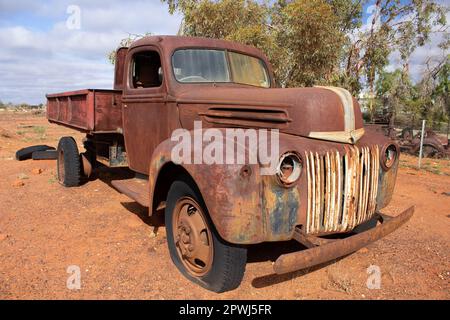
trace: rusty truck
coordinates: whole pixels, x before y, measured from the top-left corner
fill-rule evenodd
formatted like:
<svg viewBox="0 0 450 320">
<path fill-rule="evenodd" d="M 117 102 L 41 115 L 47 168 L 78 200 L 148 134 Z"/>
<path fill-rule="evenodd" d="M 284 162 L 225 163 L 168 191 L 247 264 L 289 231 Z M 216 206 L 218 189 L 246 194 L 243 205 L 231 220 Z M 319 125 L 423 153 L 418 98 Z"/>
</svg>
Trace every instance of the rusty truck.
<svg viewBox="0 0 450 320">
<path fill-rule="evenodd" d="M 392 199 L 399 163 L 399 145 L 382 134 L 364 127 L 359 104 L 348 91 L 335 87 L 277 88 L 270 63 L 261 51 L 253 47 L 222 40 L 174 36 L 149 36 L 116 51 L 114 86 L 112 90 L 90 89 L 47 95 L 47 117 L 50 122 L 85 133 L 83 153 L 72 137 L 61 137 L 57 149 L 57 175 L 59 183 L 67 187 L 78 186 L 83 177 L 89 177 L 99 166 L 128 168 L 133 173 L 133 177 L 111 181 L 115 188 L 148 209 L 149 216 L 164 212 L 168 247 L 172 261 L 185 277 L 211 291 L 222 292 L 237 288 L 243 277 L 247 260 L 247 251 L 252 245 L 269 242 L 299 241 L 306 249 L 280 255 L 273 264 L 275 274 L 284 274 L 327 262 L 352 253 L 394 231 L 411 218 L 414 206 L 392 216 L 380 212 Z M 273 174 L 262 175 L 260 163 L 179 163 L 172 160 L 171 153 L 176 142 L 171 137 L 174 130 L 183 129 L 192 132 L 196 121 L 202 124 L 201 130 L 215 129 L 220 132 L 229 128 L 277 129 L 279 146 L 278 163 Z"/>
</svg>

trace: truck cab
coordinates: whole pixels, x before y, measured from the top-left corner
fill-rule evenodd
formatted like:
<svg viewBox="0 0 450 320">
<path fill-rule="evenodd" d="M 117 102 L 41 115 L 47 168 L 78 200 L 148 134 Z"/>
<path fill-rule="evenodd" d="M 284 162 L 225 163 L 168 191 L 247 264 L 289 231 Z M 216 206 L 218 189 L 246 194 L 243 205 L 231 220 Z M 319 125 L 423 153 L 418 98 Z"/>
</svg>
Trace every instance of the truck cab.
<svg viewBox="0 0 450 320">
<path fill-rule="evenodd" d="M 398 145 L 377 132 L 364 127 L 358 102 L 346 89 L 331 87 L 295 88 L 277 88 L 269 61 L 259 49 L 228 41 L 174 36 L 151 36 L 136 41 L 130 47 L 117 49 L 113 90 L 92 89 L 48 95 L 48 121 L 85 132 L 84 146 L 86 150 L 80 154 L 74 140 L 69 137 L 62 138 L 58 147 L 58 179 L 62 185 L 69 187 L 78 185 L 82 176 L 88 176 L 100 165 L 111 167 L 127 167 L 137 175 L 133 179 L 112 181 L 115 188 L 149 209 L 149 215 L 164 212 L 168 246 L 172 260 L 183 275 L 209 290 L 221 292 L 236 288 L 241 281 L 245 270 L 247 247 L 256 243 L 296 240 L 307 246 L 307 250 L 280 256 L 274 264 L 274 271 L 280 274 L 302 269 L 348 254 L 392 232 L 412 216 L 413 207 L 394 218 L 379 213 L 390 202 L 394 189 L 400 155 Z M 273 161 L 264 162 L 260 152 L 263 133 Z M 233 146 L 233 160 L 239 159 L 237 149 L 245 154 L 239 161 L 227 161 L 228 144 Z M 330 239 L 328 235 L 336 235 L 343 239 Z M 368 229 L 363 232 L 354 234 L 359 229 Z"/>
</svg>

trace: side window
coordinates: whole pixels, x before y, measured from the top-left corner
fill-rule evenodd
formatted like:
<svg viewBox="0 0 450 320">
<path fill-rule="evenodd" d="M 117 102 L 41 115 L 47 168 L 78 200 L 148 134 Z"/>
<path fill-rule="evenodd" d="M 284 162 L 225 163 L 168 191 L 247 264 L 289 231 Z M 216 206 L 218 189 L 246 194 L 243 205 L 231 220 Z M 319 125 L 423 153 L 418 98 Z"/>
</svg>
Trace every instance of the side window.
<svg viewBox="0 0 450 320">
<path fill-rule="evenodd" d="M 137 53 L 133 56 L 132 71 L 132 82 L 131 84 L 133 88 L 145 88 L 160 87 L 162 83 L 163 77 L 161 65 L 161 60 L 159 54 L 155 51 L 146 51 Z"/>
</svg>

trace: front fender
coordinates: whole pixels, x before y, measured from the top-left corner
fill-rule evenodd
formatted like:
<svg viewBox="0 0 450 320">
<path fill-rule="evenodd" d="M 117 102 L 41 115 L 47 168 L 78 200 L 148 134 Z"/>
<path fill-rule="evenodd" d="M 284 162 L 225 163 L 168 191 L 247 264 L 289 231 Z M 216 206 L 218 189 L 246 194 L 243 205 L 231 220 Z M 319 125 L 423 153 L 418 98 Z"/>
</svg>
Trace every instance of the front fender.
<svg viewBox="0 0 450 320">
<path fill-rule="evenodd" d="M 212 221 L 220 236 L 225 240 L 231 243 L 258 243 L 263 241 L 263 220 L 260 195 L 261 177 L 259 171 L 259 165 L 225 164 L 203 164 L 181 163 L 177 164 L 186 170 L 193 179 L 200 191 Z M 171 152 L 178 142 L 167 139 L 160 144 L 153 153 L 149 171 L 150 204 L 153 204 L 157 179 L 164 165 L 173 164 Z M 192 149 L 192 160 L 194 151 Z"/>
</svg>

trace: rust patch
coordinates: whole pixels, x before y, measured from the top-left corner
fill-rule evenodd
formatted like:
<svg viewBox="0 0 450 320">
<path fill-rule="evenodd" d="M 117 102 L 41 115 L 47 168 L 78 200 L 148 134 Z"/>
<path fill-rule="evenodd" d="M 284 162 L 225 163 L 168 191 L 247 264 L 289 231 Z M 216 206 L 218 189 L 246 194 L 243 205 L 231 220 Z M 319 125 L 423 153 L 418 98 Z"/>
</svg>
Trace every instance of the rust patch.
<svg viewBox="0 0 450 320">
<path fill-rule="evenodd" d="M 387 206 L 391 200 L 393 195 L 394 190 L 396 181 L 399 162 L 398 158 L 396 163 L 387 171 L 380 169 L 379 184 L 379 189 L 378 194 L 376 200 L 376 205 L 377 211 Z"/>
<path fill-rule="evenodd" d="M 274 241 L 291 239 L 295 227 L 298 223 L 298 212 L 300 205 L 300 195 L 298 190 L 296 187 L 290 188 L 286 188 L 279 185 L 273 176 L 267 176 L 262 178 L 263 184 L 262 204 L 264 212 L 265 236 L 265 241 Z"/>
</svg>

